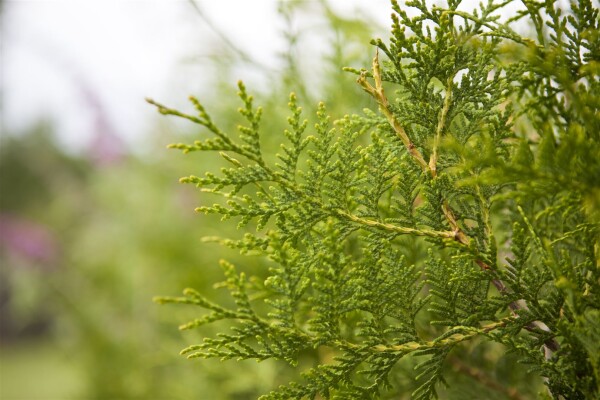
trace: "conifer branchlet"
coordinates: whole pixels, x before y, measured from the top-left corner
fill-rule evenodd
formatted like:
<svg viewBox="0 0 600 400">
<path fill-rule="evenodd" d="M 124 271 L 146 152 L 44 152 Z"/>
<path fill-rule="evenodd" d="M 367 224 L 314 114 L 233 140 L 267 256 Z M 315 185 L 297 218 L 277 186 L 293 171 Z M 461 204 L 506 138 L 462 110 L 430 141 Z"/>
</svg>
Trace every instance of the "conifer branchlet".
<svg viewBox="0 0 600 400">
<path fill-rule="evenodd" d="M 358 84 L 374 99 L 378 109 L 344 117 L 332 123 L 323 103 L 319 104 L 314 125 L 310 128 L 294 95 L 290 95 L 288 124 L 277 163 L 266 161 L 260 135 L 280 133 L 261 131 L 261 110 L 240 82 L 241 115 L 245 122 L 237 136 L 221 130 L 198 100 L 191 99 L 198 116 L 186 114 L 149 100 L 163 114 L 185 118 L 206 128 L 214 136 L 188 144 L 171 145 L 184 152 L 217 151 L 231 167 L 181 180 L 222 197 L 222 201 L 196 210 L 238 220 L 238 227 L 255 226 L 258 232 L 220 242 L 243 253 L 261 254 L 272 263 L 266 279 L 259 285 L 230 263 L 221 262 L 235 307 L 228 308 L 215 303 L 188 288 L 182 297 L 159 297 L 157 302 L 194 304 L 208 313 L 180 327 L 187 330 L 225 319 L 233 324 L 231 330 L 184 349 L 189 358 L 280 360 L 296 367 L 302 354 L 317 351 L 316 364 L 300 373 L 298 379 L 261 397 L 265 399 L 341 398 L 361 399 L 409 396 L 423 400 L 451 393 L 454 374 L 464 373 L 497 395 L 518 399 L 522 382 L 497 382 L 459 357 L 468 349 L 502 349 L 545 379 L 548 396 L 570 399 L 595 398 L 600 395 L 600 27 L 598 7 L 589 0 L 572 1 L 568 10 L 550 1 L 488 1 L 469 13 L 460 0 L 448 0 L 448 7 L 430 6 L 423 0 L 407 1 L 404 7 L 392 0 L 393 22 L 389 44 L 374 39 L 375 56 L 369 69 L 345 69 L 358 75 Z M 536 32 L 527 38 L 514 31 L 517 24 L 530 24 Z M 508 6 L 514 11 L 510 19 L 500 17 Z M 409 18 L 405 6 L 418 10 L 417 16 Z M 407 384 L 402 371 L 410 371 L 413 382 Z M 324 348 L 330 356 L 318 358 Z"/>
</svg>

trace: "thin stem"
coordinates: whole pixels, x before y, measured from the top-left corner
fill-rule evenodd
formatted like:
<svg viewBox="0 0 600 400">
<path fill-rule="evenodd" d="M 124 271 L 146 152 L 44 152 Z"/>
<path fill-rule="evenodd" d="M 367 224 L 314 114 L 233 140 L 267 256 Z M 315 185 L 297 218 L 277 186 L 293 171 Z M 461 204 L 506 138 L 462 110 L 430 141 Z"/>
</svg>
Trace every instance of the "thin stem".
<svg viewBox="0 0 600 400">
<path fill-rule="evenodd" d="M 503 385 L 489 376 L 479 369 L 474 368 L 467 365 L 457 358 L 452 358 L 450 361 L 454 370 L 470 377 L 487 387 L 498 392 L 505 394 L 509 398 L 513 400 L 524 400 L 524 397 L 521 396 L 515 388 L 502 386 Z"/>
<path fill-rule="evenodd" d="M 462 333 L 457 332 L 449 336 L 442 339 L 424 342 L 410 342 L 398 345 L 377 345 L 371 348 L 379 352 L 393 352 L 408 353 L 420 350 L 443 347 L 456 344 L 482 334 L 486 334 L 496 329 L 503 327 L 513 319 L 511 318 L 505 318 L 497 322 L 491 323 L 480 328 L 468 327 L 467 326 L 453 328 L 462 330 L 464 332 Z"/>
<path fill-rule="evenodd" d="M 374 220 L 365 219 L 345 212 L 340 210 L 336 210 L 336 215 L 359 224 L 384 230 L 401 234 L 409 234 L 417 236 L 424 236 L 436 238 L 447 238 L 451 239 L 455 238 L 455 232 L 449 231 L 438 231 L 426 229 L 419 229 L 399 226 L 397 225 L 379 222 Z"/>
<path fill-rule="evenodd" d="M 222 42 L 236 54 L 240 57 L 241 60 L 255 66 L 259 68 L 266 73 L 270 73 L 272 72 L 270 68 L 254 59 L 247 53 L 233 43 L 226 34 L 222 31 L 208 18 L 204 12 L 197 3 L 193 0 L 189 0 L 189 2 L 194 9 L 198 15 L 209 28 L 219 37 Z"/>
<path fill-rule="evenodd" d="M 436 172 L 437 168 L 438 150 L 440 143 L 442 134 L 444 130 L 446 125 L 447 115 L 451 105 L 452 96 L 453 80 L 453 76 L 448 78 L 446 89 L 446 93 L 442 110 L 441 111 L 436 131 L 432 152 L 429 163 L 429 168 L 433 177 L 435 178 L 437 174 Z"/>
<path fill-rule="evenodd" d="M 482 192 L 479 184 L 477 184 L 475 188 L 476 188 L 476 192 L 481 206 L 482 217 L 484 224 L 485 234 L 489 242 L 493 240 L 492 234 L 492 230 L 490 220 L 490 216 L 489 212 L 490 204 L 486 200 Z"/>
<path fill-rule="evenodd" d="M 446 10 L 445 13 L 458 16 L 476 23 L 477 25 L 486 27 L 486 28 L 490 29 L 490 32 L 482 32 L 481 35 L 484 36 L 493 36 L 505 38 L 513 41 L 519 44 L 525 45 L 529 45 L 535 43 L 532 41 L 521 37 L 509 28 L 507 24 L 494 26 L 490 23 L 486 22 L 483 18 L 478 18 L 465 12 L 460 11 L 456 10 Z M 510 2 L 505 2 L 502 6 Z"/>
<path fill-rule="evenodd" d="M 150 98 L 145 98 L 146 102 L 157 107 L 159 113 L 166 115 L 171 115 L 186 119 L 187 119 L 193 122 L 201 125 L 206 126 L 206 122 L 200 118 L 189 115 L 163 105 Z"/>
</svg>

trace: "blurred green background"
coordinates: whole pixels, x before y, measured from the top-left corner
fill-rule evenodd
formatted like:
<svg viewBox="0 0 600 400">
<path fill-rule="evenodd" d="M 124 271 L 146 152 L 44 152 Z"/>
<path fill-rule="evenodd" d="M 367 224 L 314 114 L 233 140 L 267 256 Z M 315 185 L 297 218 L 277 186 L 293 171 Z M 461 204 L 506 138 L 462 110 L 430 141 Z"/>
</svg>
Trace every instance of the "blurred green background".
<svg viewBox="0 0 600 400">
<path fill-rule="evenodd" d="M 100 129 L 84 152 L 65 149 L 59 144 L 61 135 L 51 118 L 31 122 L 25 131 L 2 133 L 0 152 L 0 398 L 4 400 L 72 399 L 251 399 L 286 381 L 286 366 L 269 362 L 249 366 L 244 363 L 188 360 L 178 355 L 181 348 L 201 340 L 200 332 L 179 332 L 176 326 L 196 316 L 197 310 L 156 306 L 151 300 L 153 296 L 178 294 L 184 287 L 195 287 L 217 301 L 228 301 L 225 291 L 211 289 L 222 277 L 217 261 L 223 257 L 259 275 L 264 268 L 262 259 L 245 257 L 200 239 L 205 236 L 239 237 L 244 234 L 231 223 L 220 223 L 218 219 L 194 214 L 194 207 L 212 200 L 191 187 L 178 184 L 178 177 L 218 168 L 220 161 L 200 154 L 185 155 L 164 149 L 169 142 L 188 142 L 207 134 L 197 127 L 157 116 L 142 142 L 133 149 L 117 136 Z M 281 33 L 288 49 L 279 55 L 280 65 L 276 70 L 262 70 L 264 86 L 248 88 L 265 110 L 263 129 L 265 153 L 277 151 L 286 124 L 288 92 L 296 91 L 309 119 L 318 101 L 325 100 L 334 119 L 371 105 L 354 82 L 354 77 L 341 71 L 342 66 L 360 67 L 369 65 L 368 39 L 383 32 L 375 22 L 340 16 L 322 1 L 280 1 L 277 13 L 289 29 Z M 219 73 L 212 81 L 211 94 L 201 99 L 222 129 L 233 130 L 239 121 L 235 83 L 245 65 L 261 71 L 241 50 L 229 45 L 229 56 L 201 60 Z M 328 52 L 320 57 L 309 49 L 316 39 Z M 310 32 L 297 22 L 311 20 Z M 176 93 L 183 99 L 192 93 Z M 149 107 L 139 98 L 139 107 Z M 198 23 L 210 23 L 204 18 Z"/>
</svg>

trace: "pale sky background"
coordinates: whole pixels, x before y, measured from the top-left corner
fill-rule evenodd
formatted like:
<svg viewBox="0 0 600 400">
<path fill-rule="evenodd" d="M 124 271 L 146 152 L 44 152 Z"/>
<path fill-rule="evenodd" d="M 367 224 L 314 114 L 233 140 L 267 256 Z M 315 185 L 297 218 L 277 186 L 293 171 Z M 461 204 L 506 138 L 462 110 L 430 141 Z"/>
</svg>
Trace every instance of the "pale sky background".
<svg viewBox="0 0 600 400">
<path fill-rule="evenodd" d="M 17 134 L 34 125 L 41 118 L 49 118 L 55 125 L 61 144 L 72 150 L 82 149 L 89 145 L 95 124 L 94 107 L 102 108 L 112 129 L 130 145 L 135 144 L 156 124 L 156 111 L 142 100 L 148 96 L 175 106 L 186 105 L 187 96 L 211 90 L 211 77 L 216 73 L 208 56 L 219 52 L 219 46 L 226 47 L 187 0 L 9 0 L 4 2 L 1 27 L 0 70 L 2 134 Z M 279 61 L 277 54 L 285 49 L 282 34 L 285 24 L 277 14 L 277 0 L 195 0 L 197 4 L 209 20 L 234 43 L 259 62 L 276 68 Z M 335 10 L 348 15 L 367 15 L 386 29 L 390 23 L 389 16 L 391 11 L 388 0 L 329 0 Z M 247 69 L 239 72 L 237 79 L 253 82 L 258 72 Z M 311 21 L 300 21 L 297 29 L 311 29 Z"/>
</svg>

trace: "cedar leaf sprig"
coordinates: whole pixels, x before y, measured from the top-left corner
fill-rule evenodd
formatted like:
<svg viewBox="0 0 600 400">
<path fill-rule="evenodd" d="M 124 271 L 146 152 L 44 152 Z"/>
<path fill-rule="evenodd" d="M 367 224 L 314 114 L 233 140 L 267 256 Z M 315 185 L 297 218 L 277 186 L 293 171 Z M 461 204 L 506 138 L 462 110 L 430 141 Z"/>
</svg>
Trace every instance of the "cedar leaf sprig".
<svg viewBox="0 0 600 400">
<path fill-rule="evenodd" d="M 424 400 L 450 393 L 461 370 L 487 389 L 519 398 L 518 390 L 530 390 L 521 382 L 493 382 L 494 371 L 478 371 L 462 366 L 451 371 L 447 367 L 463 349 L 501 349 L 545 379 L 548 394 L 555 398 L 584 399 L 600 396 L 600 266 L 600 140 L 600 27 L 598 8 L 589 0 L 572 1 L 568 10 L 551 1 L 486 1 L 468 13 L 460 0 L 448 1 L 448 7 L 431 6 L 424 0 L 407 1 L 404 7 L 394 0 L 390 41 L 374 40 L 375 56 L 369 69 L 345 69 L 358 75 L 358 83 L 378 108 L 332 121 L 323 102 L 318 105 L 312 128 L 293 94 L 289 97 L 287 127 L 280 135 L 282 144 L 274 162 L 264 159 L 262 112 L 241 82 L 238 86 L 243 120 L 237 135 L 221 130 L 198 100 L 190 98 L 197 115 L 189 115 L 149 100 L 162 114 L 179 116 L 203 127 L 213 136 L 190 144 L 171 145 L 184 152 L 217 151 L 231 167 L 181 179 L 221 198 L 220 203 L 199 206 L 196 211 L 238 220 L 238 228 L 256 227 L 241 238 L 221 240 L 224 245 L 269 259 L 269 270 L 258 273 L 222 261 L 226 280 L 219 286 L 228 289 L 235 305 L 229 308 L 210 301 L 195 290 L 185 289 L 183 297 L 159 297 L 157 302 L 191 304 L 206 310 L 205 314 L 180 328 L 189 329 L 228 320 L 232 328 L 182 351 L 191 358 L 281 360 L 304 371 L 262 399 L 385 398 L 412 393 L 412 398 Z M 534 29 L 531 38 L 517 33 L 518 23 L 528 23 Z M 515 8 L 511 18 L 502 18 L 502 9 Z M 301 361 L 310 353 L 315 361 L 308 367 Z M 495 361 L 505 356 L 489 350 Z"/>
</svg>

